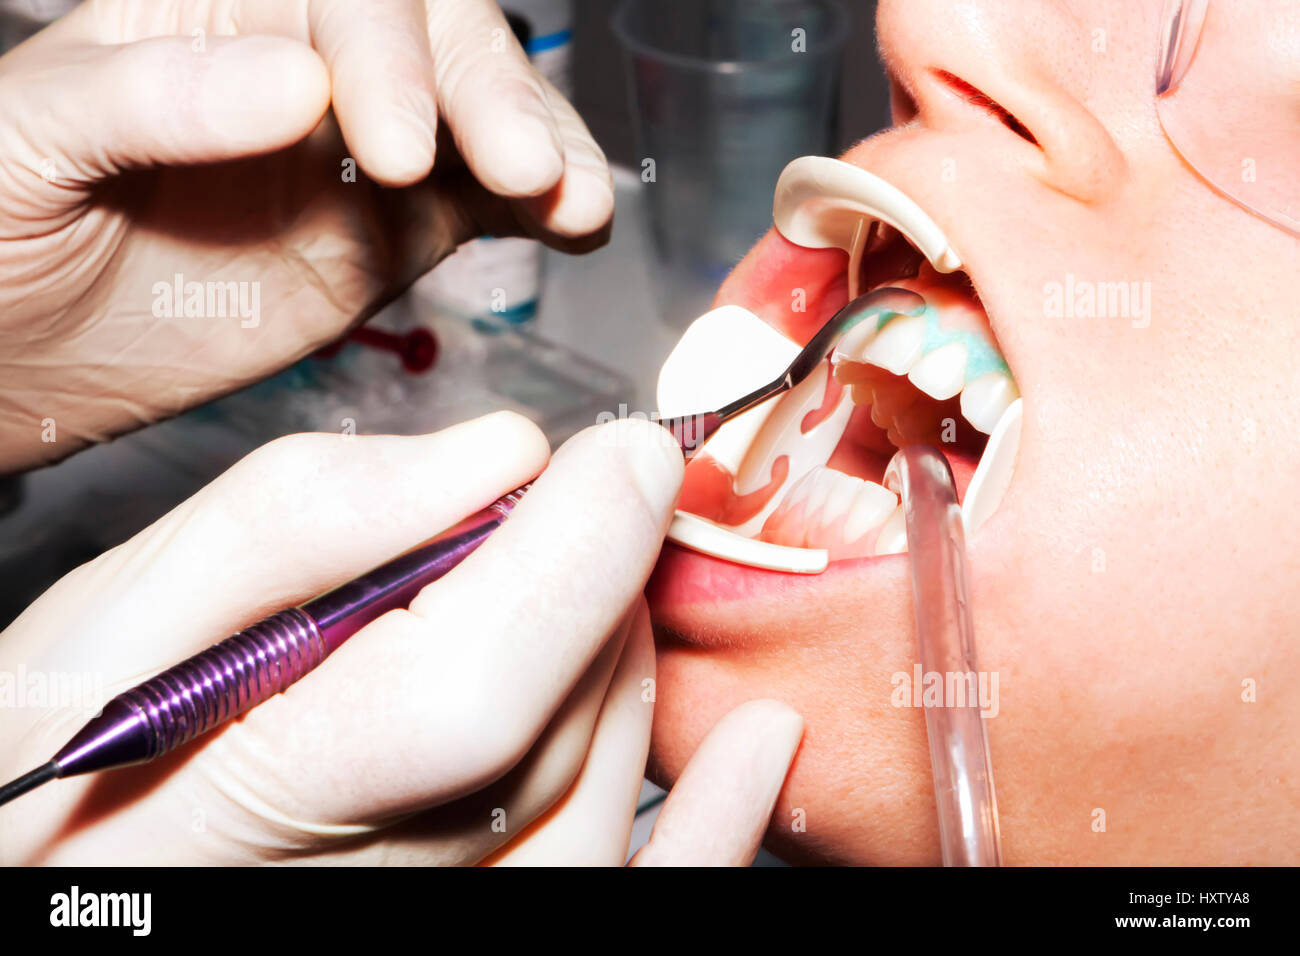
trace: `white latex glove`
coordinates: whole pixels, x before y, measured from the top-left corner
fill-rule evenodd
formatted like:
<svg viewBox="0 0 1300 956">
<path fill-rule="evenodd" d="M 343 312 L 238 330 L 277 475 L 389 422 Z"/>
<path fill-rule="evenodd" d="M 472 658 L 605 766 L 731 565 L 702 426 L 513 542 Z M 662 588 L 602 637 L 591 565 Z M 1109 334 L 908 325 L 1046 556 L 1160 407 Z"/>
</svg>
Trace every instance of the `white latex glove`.
<svg viewBox="0 0 1300 956">
<path fill-rule="evenodd" d="M 653 705 L 654 650 L 642 590 L 661 546 L 682 479 L 682 457 L 663 428 L 630 420 L 582 432 L 548 460 L 546 440 L 527 420 L 504 412 L 422 437 L 291 436 L 263 447 L 136 537 L 61 579 L 0 636 L 0 674 L 57 680 L 95 674 L 103 694 L 94 701 L 24 699 L 0 710 L 0 776 L 7 780 L 49 759 L 104 699 L 282 607 L 301 602 L 404 551 L 546 469 L 512 515 L 482 547 L 410 604 L 368 625 L 303 681 L 230 724 L 151 764 L 52 782 L 0 809 L 0 864 L 238 864 L 281 861 L 460 864 L 480 861 L 619 864 L 624 860 L 647 753 Z M 799 716 L 775 701 L 746 703 L 722 720 L 686 771 L 639 862 L 745 863 L 753 858 L 801 735 Z"/>
<path fill-rule="evenodd" d="M 574 252 L 603 243 L 613 212 L 613 190 L 604 156 L 571 106 L 531 66 L 492 0 L 89 0 L 0 60 L 0 474 L 26 468 L 230 391 L 274 372 L 367 318 L 462 242 L 478 234 L 527 234 Z M 156 283 L 243 283 L 248 300 L 256 283 L 259 317 L 168 318 L 155 316 Z"/>
</svg>

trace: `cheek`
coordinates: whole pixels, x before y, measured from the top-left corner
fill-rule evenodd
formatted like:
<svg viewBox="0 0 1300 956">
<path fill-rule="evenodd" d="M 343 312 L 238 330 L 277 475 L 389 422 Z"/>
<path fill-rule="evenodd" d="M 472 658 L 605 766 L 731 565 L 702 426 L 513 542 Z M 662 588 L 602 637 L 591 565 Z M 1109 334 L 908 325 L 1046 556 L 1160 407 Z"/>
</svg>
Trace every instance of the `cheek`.
<svg viewBox="0 0 1300 956">
<path fill-rule="evenodd" d="M 891 676 L 898 671 L 910 672 L 914 655 L 903 653 L 897 635 L 911 635 L 910 626 L 899 630 L 893 622 L 879 621 L 851 637 L 820 634 L 803 643 L 776 642 L 774 649 L 686 647 L 659 633 L 657 696 L 652 746 L 651 777 L 665 787 L 678 776 L 697 745 L 714 723 L 734 707 L 757 698 L 779 699 L 795 708 L 805 719 L 805 735 L 774 813 L 766 844 L 784 859 L 796 863 L 931 865 L 940 861 L 923 714 L 920 710 L 891 705 Z"/>
</svg>

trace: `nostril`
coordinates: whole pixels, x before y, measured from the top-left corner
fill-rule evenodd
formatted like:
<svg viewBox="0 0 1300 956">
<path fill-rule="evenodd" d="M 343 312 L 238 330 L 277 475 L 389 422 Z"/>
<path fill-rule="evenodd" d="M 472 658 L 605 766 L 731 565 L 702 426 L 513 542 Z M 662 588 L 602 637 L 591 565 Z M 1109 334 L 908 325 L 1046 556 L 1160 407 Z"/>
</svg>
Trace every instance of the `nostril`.
<svg viewBox="0 0 1300 956">
<path fill-rule="evenodd" d="M 890 96 L 892 126 L 902 126 L 912 121 L 918 113 L 916 102 L 897 77 L 891 73 L 887 74 Z"/>
<path fill-rule="evenodd" d="M 953 74 L 942 70 L 932 70 L 933 75 L 959 97 L 974 106 L 995 117 L 1008 128 L 1033 145 L 1038 146 L 1038 141 L 1029 130 L 1011 113 L 982 91 Z"/>
</svg>

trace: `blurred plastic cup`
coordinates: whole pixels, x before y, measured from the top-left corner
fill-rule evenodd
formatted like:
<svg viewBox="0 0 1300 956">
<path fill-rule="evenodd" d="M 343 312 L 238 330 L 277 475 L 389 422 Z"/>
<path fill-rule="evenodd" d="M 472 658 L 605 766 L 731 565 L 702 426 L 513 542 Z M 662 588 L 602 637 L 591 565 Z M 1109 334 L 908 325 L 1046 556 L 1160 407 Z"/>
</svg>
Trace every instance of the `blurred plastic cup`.
<svg viewBox="0 0 1300 956">
<path fill-rule="evenodd" d="M 77 6 L 80 0 L 0 0 L 0 53 L 6 52 Z"/>
<path fill-rule="evenodd" d="M 839 0 L 625 0 L 614 16 L 613 29 L 624 50 L 656 261 L 654 271 L 662 318 L 672 326 L 683 327 L 708 308 L 721 280 L 771 224 L 772 193 L 783 166 L 799 156 L 833 151 L 840 59 L 849 20 Z"/>
</svg>

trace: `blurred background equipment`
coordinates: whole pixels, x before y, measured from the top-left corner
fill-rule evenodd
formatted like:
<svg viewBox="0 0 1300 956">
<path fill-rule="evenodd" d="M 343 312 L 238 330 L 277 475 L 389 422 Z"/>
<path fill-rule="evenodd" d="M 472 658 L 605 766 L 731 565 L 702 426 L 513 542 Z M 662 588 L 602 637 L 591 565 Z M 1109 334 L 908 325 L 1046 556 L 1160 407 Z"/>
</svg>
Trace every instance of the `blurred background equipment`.
<svg viewBox="0 0 1300 956">
<path fill-rule="evenodd" d="M 68 12 L 79 4 L 79 0 L 0 0 L 0 53 L 17 45 L 49 23 Z"/>
<path fill-rule="evenodd" d="M 848 34 L 848 17 L 839 0 L 625 0 L 613 16 L 613 28 L 625 54 L 638 154 L 636 165 L 647 188 L 660 307 L 666 322 L 683 328 L 709 307 L 715 290 L 733 266 L 770 226 L 773 188 L 782 169 L 798 156 L 829 153 L 834 149 L 840 54 Z"/>
</svg>

